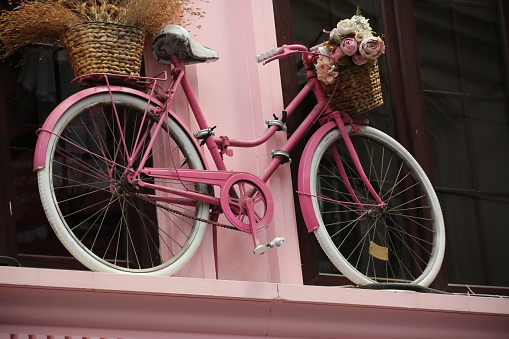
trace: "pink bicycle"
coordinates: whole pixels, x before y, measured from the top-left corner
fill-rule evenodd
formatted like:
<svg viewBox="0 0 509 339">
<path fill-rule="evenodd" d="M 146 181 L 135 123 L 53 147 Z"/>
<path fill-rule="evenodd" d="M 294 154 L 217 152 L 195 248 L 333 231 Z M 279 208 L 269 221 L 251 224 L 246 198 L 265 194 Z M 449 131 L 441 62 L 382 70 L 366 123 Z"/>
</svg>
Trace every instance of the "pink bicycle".
<svg viewBox="0 0 509 339">
<path fill-rule="evenodd" d="M 174 274 L 187 263 L 199 247 L 208 224 L 227 227 L 251 234 L 255 253 L 260 254 L 283 243 L 282 237 L 265 244 L 260 243 L 258 233 L 269 225 L 274 213 L 273 199 L 266 183 L 280 165 L 289 161 L 289 152 L 314 124 L 321 125 L 308 142 L 299 165 L 299 188 L 300 204 L 308 230 L 314 233 L 324 251 L 335 266 L 354 283 L 395 282 L 429 285 L 438 273 L 444 256 L 445 232 L 440 206 L 433 188 L 422 169 L 410 154 L 391 137 L 343 113 L 331 110 L 313 69 L 317 54 L 300 45 L 286 45 L 258 56 L 258 62 L 267 62 L 300 53 L 307 72 L 307 83 L 279 118 L 266 121 L 269 129 L 258 140 L 244 141 L 215 136 L 196 99 L 186 75 L 185 64 L 216 60 L 217 53 L 193 41 L 185 30 L 178 26 L 168 26 L 154 40 L 154 55 L 161 62 L 171 64 L 171 82 L 166 88 L 159 85 L 165 73 L 156 78 L 138 77 L 134 79 L 143 90 L 113 83 L 122 77 L 109 74 L 90 74 L 87 79 L 100 79 L 103 85 L 85 89 L 62 102 L 51 114 L 39 132 L 34 162 L 37 173 L 41 199 L 48 218 L 58 237 L 71 253 L 88 268 L 98 271 L 164 275 Z M 271 162 L 260 177 L 249 173 L 226 170 L 222 157 L 233 147 L 243 148 L 261 145 L 277 132 L 285 129 L 285 120 L 310 92 L 316 96 L 317 104 L 280 150 L 273 151 Z M 183 89 L 200 129 L 192 135 L 170 107 L 178 87 Z M 200 146 L 209 151 L 217 169 L 205 168 Z M 224 214 L 229 224 L 219 224 L 219 214 Z"/>
</svg>

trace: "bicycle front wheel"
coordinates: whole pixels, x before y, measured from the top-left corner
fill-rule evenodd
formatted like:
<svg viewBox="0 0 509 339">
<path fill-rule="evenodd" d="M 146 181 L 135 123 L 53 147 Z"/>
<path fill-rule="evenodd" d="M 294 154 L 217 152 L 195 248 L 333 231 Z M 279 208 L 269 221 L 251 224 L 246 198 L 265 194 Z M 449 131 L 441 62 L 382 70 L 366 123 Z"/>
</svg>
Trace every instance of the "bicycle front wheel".
<svg viewBox="0 0 509 339">
<path fill-rule="evenodd" d="M 318 144 L 307 169 L 310 177 L 310 196 L 319 226 L 314 232 L 319 243 L 327 256 L 337 269 L 353 282 L 357 284 L 382 283 L 408 283 L 428 286 L 436 277 L 443 261 L 445 242 L 445 230 L 440 206 L 434 190 L 425 173 L 413 157 L 394 139 L 382 132 L 370 127 L 360 126 L 361 132 L 351 133 L 351 127 L 347 126 L 352 142 L 369 181 L 384 203 L 385 207 L 380 207 L 369 192 L 356 170 L 339 130 L 335 128 L 326 133 Z"/>
<path fill-rule="evenodd" d="M 110 92 L 90 94 L 72 105 L 62 115 L 51 132 L 51 136 L 46 152 L 45 168 L 38 170 L 38 182 L 42 203 L 49 221 L 58 237 L 71 254 L 93 271 L 135 273 L 155 275 L 172 275 L 184 266 L 196 251 L 204 236 L 209 210 L 208 204 L 183 198 L 181 204 L 168 193 L 140 187 L 135 180 L 141 180 L 161 186 L 186 189 L 204 193 L 210 192 L 207 185 L 142 176 L 133 181 L 129 176 L 137 167 L 143 154 L 148 155 L 145 167 L 205 169 L 202 160 L 194 144 L 178 123 L 170 116 L 165 122 L 152 112 L 153 105 L 142 98 L 130 94 L 115 92 Z M 155 134 L 157 123 L 161 123 L 161 128 Z"/>
</svg>

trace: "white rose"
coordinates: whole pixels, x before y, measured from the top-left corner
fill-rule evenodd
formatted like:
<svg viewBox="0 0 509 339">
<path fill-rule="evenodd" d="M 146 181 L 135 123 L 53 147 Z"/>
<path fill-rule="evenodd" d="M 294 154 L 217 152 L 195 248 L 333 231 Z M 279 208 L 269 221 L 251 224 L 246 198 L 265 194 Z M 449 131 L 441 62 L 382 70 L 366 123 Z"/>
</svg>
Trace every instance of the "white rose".
<svg viewBox="0 0 509 339">
<path fill-rule="evenodd" d="M 349 19 L 345 19 L 338 22 L 337 26 L 337 30 L 338 34 L 344 36 L 349 34 L 354 33 L 357 27 L 354 21 L 353 21 Z"/>
</svg>

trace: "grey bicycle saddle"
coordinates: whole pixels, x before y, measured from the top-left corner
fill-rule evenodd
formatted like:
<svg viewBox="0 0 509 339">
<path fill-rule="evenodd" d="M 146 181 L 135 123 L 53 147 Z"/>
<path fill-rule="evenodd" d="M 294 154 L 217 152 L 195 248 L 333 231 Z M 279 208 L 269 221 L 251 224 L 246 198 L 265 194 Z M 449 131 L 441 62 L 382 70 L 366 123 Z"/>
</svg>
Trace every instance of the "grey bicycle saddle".
<svg viewBox="0 0 509 339">
<path fill-rule="evenodd" d="M 161 29 L 156 35 L 153 41 L 152 48 L 153 54 L 156 60 L 162 63 L 171 63 L 170 58 L 173 55 L 177 55 L 182 60 L 181 63 L 185 65 L 199 63 L 211 62 L 216 61 L 219 57 L 218 53 L 215 51 L 198 43 L 191 38 L 187 30 L 180 26 L 176 25 L 168 25 Z"/>
</svg>

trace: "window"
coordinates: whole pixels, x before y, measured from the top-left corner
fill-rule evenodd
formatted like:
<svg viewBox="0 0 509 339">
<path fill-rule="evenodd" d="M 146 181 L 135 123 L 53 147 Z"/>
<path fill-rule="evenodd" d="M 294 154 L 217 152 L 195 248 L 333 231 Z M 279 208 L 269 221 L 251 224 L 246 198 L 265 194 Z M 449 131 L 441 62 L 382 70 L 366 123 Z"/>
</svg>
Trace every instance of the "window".
<svg viewBox="0 0 509 339">
<path fill-rule="evenodd" d="M 447 243 L 444 269 L 436 280 L 434 287 L 465 291 L 467 285 L 477 293 L 509 294 L 509 277 L 503 268 L 509 266 L 509 255 L 503 250 L 505 239 L 509 238 L 504 215 L 509 206 L 508 181 L 504 174 L 509 172 L 507 150 L 509 146 L 508 46 L 507 27 L 502 25 L 508 21 L 508 5 L 496 0 L 471 0 L 359 1 L 290 0 L 274 2 L 280 43 L 301 43 L 310 46 L 327 38 L 319 35 L 320 30 L 333 28 L 339 19 L 350 17 L 358 4 L 378 34 L 385 34 L 387 53 L 380 61 L 386 105 L 369 115 L 372 124 L 396 137 L 419 161 L 434 184 L 441 202 L 446 223 Z M 302 226 L 300 236 L 305 284 L 348 284 L 339 273 L 323 268 L 320 251 L 313 237 Z M 286 79 L 292 68 L 282 63 L 282 78 Z"/>
<path fill-rule="evenodd" d="M 37 137 L 36 131 L 59 102 L 79 89 L 69 84 L 73 74 L 64 51 L 57 45 L 47 44 L 26 47 L 23 51 L 0 62 L 0 102 L 2 137 L 0 144 L 0 151 L 2 156 L 1 181 L 2 187 L 0 216 L 3 222 L 0 231 L 0 254 L 16 258 L 23 266 L 61 268 L 81 268 L 81 264 L 74 260 L 57 239 L 46 218 L 40 200 L 37 185 L 37 177 L 33 170 L 33 155 Z M 11 9 L 8 1 L 0 1 L 0 9 Z"/>
<path fill-rule="evenodd" d="M 509 102 L 507 72 L 507 61 L 504 57 L 504 44 L 508 38 L 503 36 L 497 1 L 484 0 L 472 1 L 454 1 L 416 0 L 414 9 L 426 113 L 429 122 L 430 144 L 434 168 L 436 188 L 443 206 L 448 235 L 447 272 L 449 283 L 458 284 L 500 286 L 509 287 L 509 275 L 501 268 L 509 266 L 509 254 L 503 250 L 505 241 L 509 236 L 509 230 L 506 226 L 504 211 L 509 210 L 509 181 L 506 175 L 509 171 L 509 158 L 507 151 L 509 147 Z"/>
<path fill-rule="evenodd" d="M 2 72 L 0 99 L 2 115 L 2 125 L 7 127 L 8 138 L 3 139 L 0 147 L 5 165 L 3 206 L 7 206 L 2 212 L 9 230 L 4 229 L 6 242 L 10 243 L 10 250 L 2 249 L 2 254 L 14 257 L 24 266 L 61 268 L 69 266 L 64 262 L 74 262 L 55 236 L 46 218 L 41 205 L 37 185 L 37 177 L 33 170 L 33 155 L 37 137 L 36 132 L 49 114 L 58 103 L 78 89 L 72 87 L 69 82 L 73 75 L 63 50 L 54 45 L 39 45 L 26 47 L 21 54 L 10 57 L 1 64 Z"/>
</svg>

